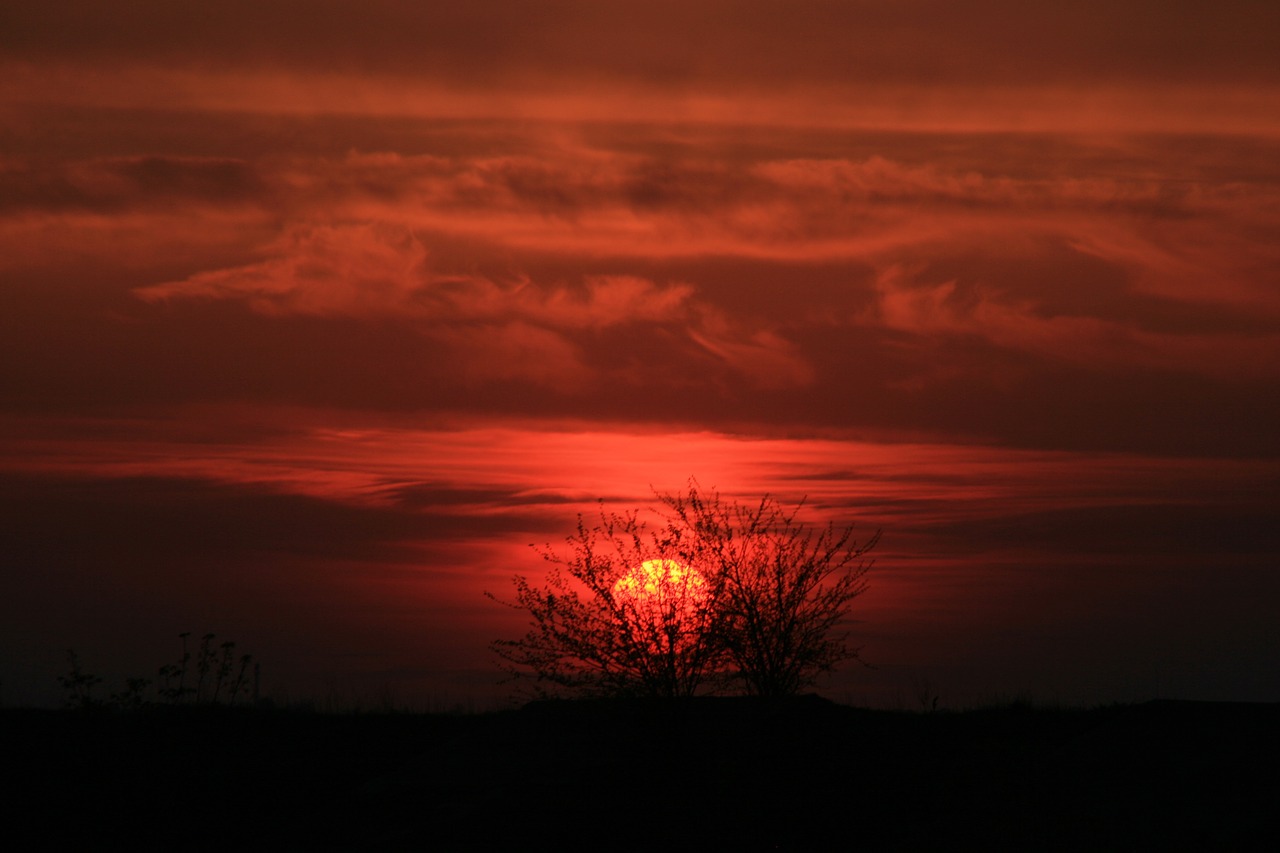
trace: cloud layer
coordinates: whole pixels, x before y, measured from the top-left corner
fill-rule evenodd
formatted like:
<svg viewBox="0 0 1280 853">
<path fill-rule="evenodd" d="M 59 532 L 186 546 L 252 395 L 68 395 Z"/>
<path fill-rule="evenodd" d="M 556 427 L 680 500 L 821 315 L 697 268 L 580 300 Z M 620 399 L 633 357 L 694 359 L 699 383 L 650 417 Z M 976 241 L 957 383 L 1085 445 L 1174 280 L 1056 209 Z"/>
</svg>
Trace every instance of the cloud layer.
<svg viewBox="0 0 1280 853">
<path fill-rule="evenodd" d="M 338 407 L 663 421 L 923 432 L 1029 445 L 1270 455 L 1280 337 L 1277 170 L 1264 140 L 858 132 L 760 131 L 728 138 L 716 128 L 417 123 L 405 137 L 439 153 L 348 150 L 330 155 L 332 127 L 287 155 L 268 151 L 53 158 L 20 149 L 4 163 L 0 236 L 12 281 L 11 405 L 90 403 L 94 400 L 189 403 L 241 398 Z M 76 336 L 85 359 L 41 358 L 51 334 Z"/>
</svg>

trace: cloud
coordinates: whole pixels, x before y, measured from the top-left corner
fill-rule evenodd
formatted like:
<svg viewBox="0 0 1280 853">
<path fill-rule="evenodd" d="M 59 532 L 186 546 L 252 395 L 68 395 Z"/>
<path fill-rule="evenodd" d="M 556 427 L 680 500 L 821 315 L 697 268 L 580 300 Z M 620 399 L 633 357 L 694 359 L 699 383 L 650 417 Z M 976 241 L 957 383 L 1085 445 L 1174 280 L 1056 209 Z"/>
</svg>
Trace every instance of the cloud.
<svg viewBox="0 0 1280 853">
<path fill-rule="evenodd" d="M 4 404 L 12 410 L 239 401 L 363 409 L 657 421 L 960 435 L 1037 446 L 1134 447 L 1151 440 L 1170 452 L 1209 452 L 1227 440 L 1233 453 L 1267 452 L 1276 359 L 1277 169 L 1266 137 L 861 131 L 793 125 L 730 129 L 711 124 L 493 121 L 208 113 L 189 107 L 162 112 L 50 109 L 4 130 L 12 144 L 0 172 L 11 206 L 0 212 L 0 255 L 11 301 L 1 320 Z"/>
<path fill-rule="evenodd" d="M 1077 364 L 1104 372 L 1143 369 L 1203 374 L 1229 380 L 1248 378 L 1276 379 L 1280 374 L 1280 334 L 1182 333 L 1153 332 L 1106 317 L 1043 312 L 1034 299 L 1018 294 L 1002 294 L 977 286 L 961 290 L 955 280 L 931 283 L 920 269 L 912 271 L 892 265 L 877 278 L 879 305 L 871 322 L 920 337 L 954 336 L 979 338 L 995 346 Z"/>
<path fill-rule="evenodd" d="M 755 384 L 768 388 L 808 382 L 811 374 L 795 347 L 773 331 L 729 322 L 719 310 L 697 303 L 692 286 L 678 283 L 663 285 L 632 275 L 585 276 L 580 283 L 542 286 L 523 276 L 501 283 L 485 277 L 441 274 L 430 269 L 428 250 L 409 230 L 378 224 L 297 228 L 266 248 L 266 260 L 234 268 L 198 273 L 184 280 L 137 288 L 134 293 L 145 302 L 164 303 L 186 300 L 244 302 L 253 312 L 273 317 L 295 316 L 340 317 L 361 320 L 387 319 L 408 324 L 449 351 L 448 370 L 465 383 L 524 378 L 561 391 L 582 390 L 593 382 L 592 372 L 583 361 L 580 338 L 623 326 L 665 325 Z"/>
<path fill-rule="evenodd" d="M 149 110 L 182 108 L 257 115 L 421 117 L 720 124 L 737 127 L 835 127 L 1092 132 L 1225 130 L 1275 133 L 1280 77 L 1271 59 L 1280 49 L 1276 12 L 1268 4 L 1237 0 L 1215 4 L 1211 15 L 1193 3 L 1081 1 L 1068 8 L 994 0 L 961 5 L 941 0 L 813 0 L 800 7 L 777 0 L 716 0 L 691 4 L 668 0 L 598 3 L 573 0 L 521 5 L 492 0 L 446 9 L 385 0 L 367 3 L 356 16 L 342 2 L 229 2 L 200 13 L 151 0 L 116 3 L 108 10 L 77 0 L 61 0 L 7 11 L 0 37 L 0 105 L 63 104 Z"/>
<path fill-rule="evenodd" d="M 1220 307 L 1272 318 L 1280 317 L 1280 293 L 1275 289 L 1270 271 L 1280 264 L 1280 248 L 1249 233 L 1280 226 L 1280 215 L 1264 212 L 1250 216 L 1237 209 L 1217 227 L 1207 227 L 1201 222 L 1175 222 L 1129 230 L 1081 228 L 1073 238 L 1073 249 L 1118 265 L 1130 272 L 1136 291 L 1188 304 L 1196 304 L 1207 308 Z"/>
<path fill-rule="evenodd" d="M 1230 248 L 1244 261 L 1257 256 L 1258 241 L 1236 236 L 1234 247 L 1225 246 L 1215 223 L 1228 220 L 1245 228 L 1280 219 L 1280 204 L 1263 165 L 1245 182 L 1223 183 L 1210 174 L 1211 164 L 1191 164 L 1190 173 L 1128 175 L 1109 160 L 1138 155 L 1087 146 L 1042 152 L 1032 146 L 942 159 L 924 137 L 901 157 L 734 159 L 709 141 L 673 158 L 588 145 L 575 138 L 546 139 L 536 134 L 520 142 L 540 151 L 500 156 L 407 156 L 392 152 L 350 153 L 340 158 L 296 156 L 253 164 L 236 159 L 166 157 L 128 160 L 73 160 L 55 169 L 25 161 L 1 174 L 13 204 L 30 213 L 160 211 L 188 218 L 240 215 L 247 221 L 276 215 L 286 223 L 281 242 L 319 242 L 324 228 L 353 230 L 353 223 L 380 222 L 421 235 L 424 240 L 489 244 L 495 251 L 635 259 L 717 255 L 780 260 L 871 260 L 892 253 L 999 239 L 1005 251 L 1050 234 L 1104 256 L 1108 245 L 1203 245 L 1206 262 Z M 1074 170 L 1066 176 L 1046 173 L 1035 165 L 1045 156 L 1070 159 Z M 1181 152 L 1171 143 L 1167 150 L 1141 152 L 1141 156 L 1177 158 Z M 1254 275 L 1274 259 L 1266 255 L 1243 273 Z M 268 251 L 290 255 L 307 247 L 282 245 Z M 208 280 L 211 293 L 225 284 Z M 17 229 L 19 218 L 0 223 Z M 792 142 L 807 145 L 805 133 Z"/>
<path fill-rule="evenodd" d="M 1032 6 L 1012 0 L 985 0 L 960 7 L 942 0 L 908 0 L 890 5 L 872 0 L 814 0 L 799 7 L 781 0 L 712 0 L 692 5 L 675 0 L 599 3 L 565 0 L 528 6 L 493 0 L 477 0 L 464 7 L 426 7 L 387 0 L 366 3 L 358 16 L 338 0 L 250 2 L 231 0 L 192 19 L 190 11 L 154 0 L 130 0 L 107 12 L 92 3 L 61 0 L 10 10 L 0 43 L 8 54 L 30 60 L 82 57 L 101 62 L 124 59 L 170 65 L 330 68 L 434 77 L 446 82 L 532 80 L 541 85 L 588 77 L 679 85 L 755 87 L 866 78 L 913 82 L 955 79 L 985 83 L 1013 78 L 1037 81 L 1150 80 L 1274 81 L 1277 16 L 1271 7 L 1246 0 L 1223 0 L 1208 16 L 1196 3 L 1081 1 L 1068 8 Z"/>
<path fill-rule="evenodd" d="M 588 276 L 579 287 L 561 286 L 541 287 L 524 276 L 502 284 L 484 277 L 436 273 L 430 267 L 428 250 L 411 230 L 394 224 L 303 226 L 292 229 L 263 250 L 267 259 L 239 267 L 198 273 L 186 279 L 138 288 L 134 291 L 143 301 L 164 302 L 179 299 L 245 301 L 256 312 L 268 315 L 336 315 L 356 317 L 387 316 L 423 319 L 432 322 L 530 320 L 561 328 L 597 328 L 631 322 L 664 322 L 687 317 L 692 287 L 680 284 L 661 286 L 633 275 Z"/>
<path fill-rule="evenodd" d="M 736 334 L 726 321 L 717 315 L 710 315 L 710 321 L 703 324 L 703 328 L 691 328 L 689 333 L 693 341 L 744 375 L 749 376 L 757 387 L 765 389 L 782 389 L 810 386 L 814 380 L 814 370 L 804 357 L 798 346 L 770 330 L 761 330 L 745 335 Z"/>
<path fill-rule="evenodd" d="M 1064 176 L 1024 173 L 1026 163 L 1012 162 L 984 164 L 984 169 L 950 167 L 938 162 L 910 164 L 874 155 L 865 160 L 833 159 L 774 160 L 757 165 L 754 171 L 781 189 L 827 200 L 826 208 L 833 201 L 891 204 L 917 204 L 966 209 L 1026 209 L 1043 211 L 1077 210 L 1174 215 L 1184 212 L 1193 192 L 1185 186 L 1172 185 L 1162 176 Z"/>
<path fill-rule="evenodd" d="M 426 250 L 408 232 L 365 225 L 342 227 L 322 226 L 293 230 L 268 248 L 269 258 L 258 263 L 232 269 L 198 273 L 183 281 L 159 284 L 137 289 L 136 294 L 144 300 L 161 302 L 178 298 L 215 300 L 224 299 L 243 299 L 257 312 L 270 315 L 291 314 L 364 316 L 396 312 L 411 307 L 416 293 L 422 288 Z"/>
<path fill-rule="evenodd" d="M 268 186 L 252 164 L 240 158 L 154 155 L 143 157 L 99 158 L 51 162 L 48 158 L 12 158 L 0 166 L 0 215 L 22 212 L 92 212 L 108 214 L 140 209 L 204 206 L 225 207 L 259 202 Z"/>
<path fill-rule="evenodd" d="M 410 158 L 377 154 L 349 155 L 344 162 L 298 162 L 291 190 L 305 209 L 409 223 L 421 232 L 486 242 L 511 251 L 623 257 L 670 257 L 716 255 L 782 259 L 869 259 L 888 252 L 997 239 L 1011 249 L 1049 234 L 1084 242 L 1111 232 L 1141 239 L 1181 229 L 1202 238 L 1222 220 L 1276 221 L 1280 198 L 1269 188 L 1272 175 L 1264 165 L 1243 185 L 1218 181 L 1212 164 L 1188 163 L 1166 173 L 1130 174 L 1114 161 L 1133 156 L 1175 158 L 1186 156 L 1171 142 L 1165 149 L 1133 153 L 1085 144 L 1041 152 L 1034 139 L 991 153 L 963 148 L 963 154 L 942 158 L 928 137 L 915 140 L 900 160 L 873 153 L 864 159 L 762 158 L 741 161 L 721 153 L 713 143 L 675 158 L 592 147 L 560 139 L 538 155 L 494 158 Z M 1039 168 L 1045 156 L 1070 160 L 1073 168 L 1065 175 Z M 806 134 L 796 134 L 795 144 L 808 144 Z"/>
</svg>

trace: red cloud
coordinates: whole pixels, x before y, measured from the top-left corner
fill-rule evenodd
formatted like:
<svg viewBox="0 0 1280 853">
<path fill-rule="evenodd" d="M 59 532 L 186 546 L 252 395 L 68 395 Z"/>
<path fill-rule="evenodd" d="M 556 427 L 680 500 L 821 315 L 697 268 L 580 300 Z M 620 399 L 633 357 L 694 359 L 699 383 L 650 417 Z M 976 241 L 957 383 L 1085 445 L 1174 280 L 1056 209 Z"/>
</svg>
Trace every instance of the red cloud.
<svg viewBox="0 0 1280 853">
<path fill-rule="evenodd" d="M 579 285 L 539 285 L 525 276 L 501 283 L 479 275 L 447 275 L 432 270 L 428 250 L 410 231 L 392 226 L 367 224 L 296 228 L 267 248 L 267 259 L 239 267 L 198 273 L 184 280 L 138 288 L 134 293 L 147 302 L 160 303 L 178 300 L 226 300 L 243 302 L 254 312 L 270 316 L 294 315 L 404 321 L 448 348 L 451 375 L 466 381 L 524 379 L 564 391 L 587 386 L 592 372 L 584 362 L 576 337 L 620 326 L 650 323 L 667 326 L 760 387 L 776 387 L 808 383 L 812 373 L 791 344 L 770 329 L 748 327 L 728 319 L 721 310 L 696 301 L 694 288 L 686 284 L 659 285 L 637 276 L 586 276 Z"/>
</svg>

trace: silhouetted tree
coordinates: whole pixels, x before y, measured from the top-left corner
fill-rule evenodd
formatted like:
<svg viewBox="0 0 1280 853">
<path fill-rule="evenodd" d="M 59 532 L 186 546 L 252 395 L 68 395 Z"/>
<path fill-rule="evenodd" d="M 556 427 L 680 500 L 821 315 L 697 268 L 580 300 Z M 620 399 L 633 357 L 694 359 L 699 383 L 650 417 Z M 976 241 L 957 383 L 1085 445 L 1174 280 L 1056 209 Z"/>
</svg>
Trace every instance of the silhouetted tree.
<svg viewBox="0 0 1280 853">
<path fill-rule="evenodd" d="M 531 630 L 520 640 L 499 640 L 492 645 L 513 677 L 533 677 L 535 692 L 543 694 L 565 689 L 588 695 L 689 696 L 703 688 L 719 690 L 734 682 L 748 693 L 765 696 L 793 695 L 841 662 L 858 656 L 838 628 L 847 616 L 852 600 L 866 588 L 865 575 L 871 564 L 861 558 L 877 544 L 878 533 L 860 545 L 853 537 L 853 525 L 812 527 L 796 519 L 800 506 L 788 509 L 767 495 L 754 505 L 722 500 L 715 491 L 704 494 L 693 481 L 680 494 L 657 494 L 656 524 L 641 522 L 638 512 L 615 514 L 601 509 L 599 523 L 589 527 L 581 518 L 564 557 L 548 547 L 541 553 L 553 565 L 543 585 L 537 586 L 523 576 L 515 577 L 515 600 L 509 604 L 531 616 Z"/>
<path fill-rule="evenodd" d="M 854 537 L 854 524 L 812 527 L 796 518 L 803 505 L 787 508 L 768 495 L 754 505 L 722 500 L 714 491 L 704 496 L 693 482 L 683 494 L 659 495 L 673 525 L 692 532 L 698 542 L 697 553 L 715 584 L 717 642 L 731 663 L 731 672 L 751 694 L 765 696 L 794 695 L 841 662 L 858 657 L 858 649 L 848 644 L 847 635 L 836 631 L 847 615 L 852 601 L 866 589 L 865 576 L 872 564 L 862 558 L 878 544 L 879 530 L 861 544 Z"/>
<path fill-rule="evenodd" d="M 547 547 L 540 552 L 552 566 L 542 587 L 533 585 L 525 576 L 514 577 L 515 600 L 509 605 L 527 612 L 532 622 L 530 631 L 520 640 L 498 640 L 492 646 L 513 676 L 535 678 L 534 692 L 543 695 L 566 689 L 586 695 L 633 695 L 675 697 L 692 695 L 718 668 L 723 656 L 713 624 L 716 617 L 707 580 L 691 569 L 693 562 L 685 544 L 688 532 L 672 525 L 650 530 L 635 514 L 608 513 L 602 506 L 598 523 L 589 527 L 580 516 L 576 534 L 566 539 L 570 551 L 565 557 Z"/>
</svg>

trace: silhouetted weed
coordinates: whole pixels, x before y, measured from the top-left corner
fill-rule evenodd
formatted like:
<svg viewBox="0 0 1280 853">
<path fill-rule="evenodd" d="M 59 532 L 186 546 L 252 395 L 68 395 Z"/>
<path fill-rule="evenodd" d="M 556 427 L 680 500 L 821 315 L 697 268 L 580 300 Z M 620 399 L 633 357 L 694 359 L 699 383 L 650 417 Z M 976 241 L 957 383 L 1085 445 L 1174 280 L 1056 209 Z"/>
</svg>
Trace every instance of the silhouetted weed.
<svg viewBox="0 0 1280 853">
<path fill-rule="evenodd" d="M 162 665 L 157 670 L 158 680 L 155 684 L 154 698 L 147 700 L 147 690 L 154 682 L 147 678 L 126 678 L 124 690 L 109 692 L 106 699 L 95 697 L 95 689 L 103 685 L 103 679 L 84 670 L 76 653 L 68 650 L 69 672 L 57 679 L 66 691 L 66 706 L 79 709 L 100 708 L 134 710 L 153 705 L 198 705 L 202 706 L 233 705 L 250 689 L 250 664 L 253 668 L 252 700 L 256 704 L 258 700 L 258 667 L 250 654 L 237 655 L 235 641 L 225 641 L 215 645 L 216 634 L 205 633 L 194 657 L 194 687 L 188 684 L 193 657 L 187 642 L 190 632 L 183 632 L 179 636 L 182 642 L 182 655 L 176 662 Z"/>
<path fill-rule="evenodd" d="M 102 706 L 104 702 L 94 696 L 94 689 L 103 683 L 103 678 L 86 672 L 81 666 L 79 658 L 74 650 L 67 650 L 69 670 L 65 676 L 59 676 L 58 681 L 67 692 L 66 707 L 86 709 Z"/>
</svg>

